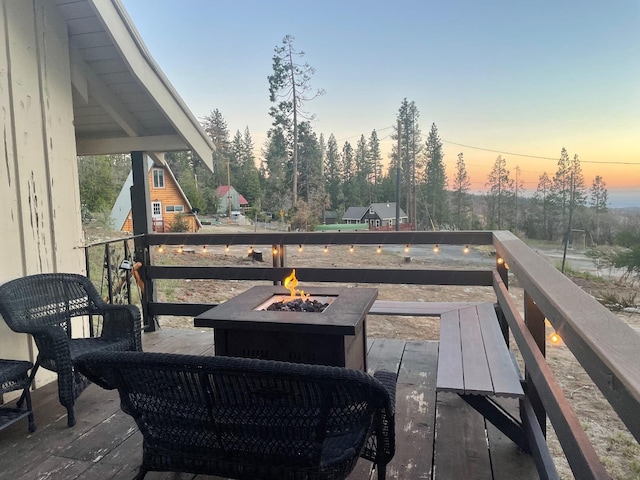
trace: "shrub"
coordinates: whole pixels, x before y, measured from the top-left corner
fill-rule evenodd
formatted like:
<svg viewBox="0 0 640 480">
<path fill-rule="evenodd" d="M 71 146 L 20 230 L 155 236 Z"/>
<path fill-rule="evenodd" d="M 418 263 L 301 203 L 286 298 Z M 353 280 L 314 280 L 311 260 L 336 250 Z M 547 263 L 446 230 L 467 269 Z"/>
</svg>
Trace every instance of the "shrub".
<svg viewBox="0 0 640 480">
<path fill-rule="evenodd" d="M 184 213 L 178 213 L 174 215 L 174 216 L 170 224 L 168 229 L 170 233 L 188 232 L 190 229 L 190 225 Z"/>
</svg>

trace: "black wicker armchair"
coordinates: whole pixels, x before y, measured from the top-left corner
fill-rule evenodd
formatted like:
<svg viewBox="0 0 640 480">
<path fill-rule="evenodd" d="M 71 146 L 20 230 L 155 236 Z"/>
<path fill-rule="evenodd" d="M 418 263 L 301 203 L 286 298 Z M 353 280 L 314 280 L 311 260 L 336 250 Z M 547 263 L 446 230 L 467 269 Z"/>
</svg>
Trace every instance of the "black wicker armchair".
<svg viewBox="0 0 640 480">
<path fill-rule="evenodd" d="M 123 411 L 134 418 L 143 436 L 142 464 L 136 479 L 142 479 L 148 471 L 185 472 L 243 479 L 303 480 L 347 478 L 360 456 L 375 462 L 379 479 L 384 479 L 386 466 L 395 452 L 394 416 L 396 375 L 389 372 L 378 372 L 373 377 L 363 372 L 343 368 L 228 357 L 209 357 L 154 353 L 122 353 L 98 352 L 84 355 L 77 360 L 78 369 L 95 383 L 107 389 L 118 389 Z"/>
<path fill-rule="evenodd" d="M 13 331 L 32 334 L 38 349 L 37 360 L 30 376 L 31 382 L 39 366 L 58 373 L 58 387 L 60 403 L 67 409 L 69 427 L 75 423 L 73 406 L 76 399 L 88 384 L 88 380 L 75 369 L 74 364 L 76 358 L 84 353 L 96 351 L 141 351 L 141 320 L 138 308 L 131 305 L 112 305 L 105 302 L 89 279 L 83 275 L 60 273 L 33 275 L 10 281 L 0 286 L 0 313 L 7 324 Z"/>
</svg>

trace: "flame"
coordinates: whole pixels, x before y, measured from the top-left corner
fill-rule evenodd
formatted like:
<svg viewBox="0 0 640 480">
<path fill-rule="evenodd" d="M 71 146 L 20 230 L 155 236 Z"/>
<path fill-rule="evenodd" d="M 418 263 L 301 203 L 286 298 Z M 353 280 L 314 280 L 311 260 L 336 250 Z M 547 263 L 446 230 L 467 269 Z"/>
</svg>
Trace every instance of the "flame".
<svg viewBox="0 0 640 480">
<path fill-rule="evenodd" d="M 284 287 L 290 291 L 290 296 L 293 298 L 299 293 L 302 298 L 307 298 L 311 295 L 305 294 L 303 290 L 297 290 L 298 280 L 295 275 L 295 269 L 293 269 L 290 275 L 284 279 Z"/>
</svg>

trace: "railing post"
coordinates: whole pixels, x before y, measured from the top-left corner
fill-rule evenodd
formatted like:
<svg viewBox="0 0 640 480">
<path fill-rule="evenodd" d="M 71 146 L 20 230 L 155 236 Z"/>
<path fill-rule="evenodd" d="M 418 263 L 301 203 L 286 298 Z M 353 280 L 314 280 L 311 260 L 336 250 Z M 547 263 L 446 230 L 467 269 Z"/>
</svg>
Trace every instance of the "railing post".
<svg viewBox="0 0 640 480">
<path fill-rule="evenodd" d="M 109 303 L 113 305 L 113 285 L 111 273 L 112 273 L 111 257 L 110 250 L 110 244 L 106 243 L 104 247 L 103 267 L 103 271 L 106 270 L 108 294 Z"/>
<path fill-rule="evenodd" d="M 546 357 L 546 344 L 545 317 L 533 300 L 525 290 L 524 295 L 524 311 L 525 323 L 542 355 Z M 544 435 L 546 436 L 546 412 L 534 385 L 525 366 L 525 380 L 527 387 L 527 394 Z"/>
</svg>

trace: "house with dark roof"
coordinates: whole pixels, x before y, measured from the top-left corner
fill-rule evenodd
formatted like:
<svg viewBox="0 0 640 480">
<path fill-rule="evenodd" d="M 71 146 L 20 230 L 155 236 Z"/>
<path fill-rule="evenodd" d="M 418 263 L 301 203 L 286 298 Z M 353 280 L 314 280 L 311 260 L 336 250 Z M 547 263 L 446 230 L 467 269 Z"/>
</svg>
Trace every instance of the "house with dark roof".
<svg viewBox="0 0 640 480">
<path fill-rule="evenodd" d="M 362 218 L 362 223 L 368 223 L 371 230 L 387 227 L 394 227 L 396 223 L 396 202 L 386 202 L 384 203 L 374 203 L 369 205 Z M 408 216 L 400 207 L 398 221 L 399 225 L 408 224 Z"/>
<path fill-rule="evenodd" d="M 343 216 L 343 223 L 348 224 L 358 224 L 363 223 L 362 219 L 367 210 L 367 207 L 349 207 Z"/>
<path fill-rule="evenodd" d="M 371 204 L 367 207 L 349 207 L 343 217 L 343 223 L 350 224 L 368 224 L 370 230 L 387 229 L 391 227 L 395 227 L 396 221 L 396 202 L 387 202 L 385 203 L 375 203 Z M 404 225 L 408 227 L 408 216 L 400 207 L 398 223 L 402 226 Z"/>
</svg>

